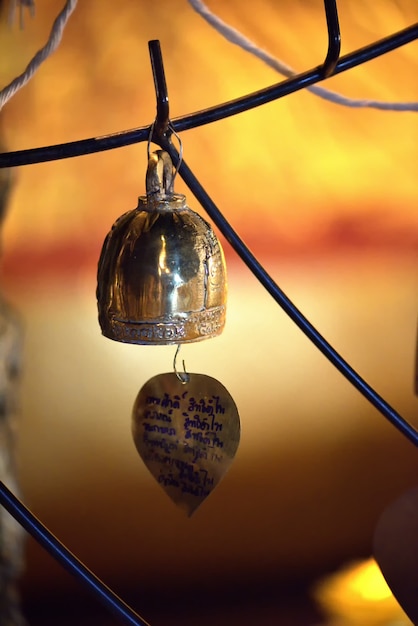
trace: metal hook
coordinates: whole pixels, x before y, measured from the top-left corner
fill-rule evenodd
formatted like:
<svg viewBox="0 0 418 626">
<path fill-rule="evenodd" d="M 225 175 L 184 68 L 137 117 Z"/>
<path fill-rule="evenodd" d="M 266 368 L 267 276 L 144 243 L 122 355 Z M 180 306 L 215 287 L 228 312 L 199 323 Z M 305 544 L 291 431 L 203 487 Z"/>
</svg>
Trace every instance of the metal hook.
<svg viewBox="0 0 418 626">
<path fill-rule="evenodd" d="M 341 38 L 336 0 L 324 0 L 326 18 L 328 33 L 328 49 L 326 57 L 322 67 L 324 79 L 332 75 L 339 59 L 341 47 Z"/>
<path fill-rule="evenodd" d="M 168 143 L 174 148 L 172 141 L 172 135 L 174 135 L 175 136 L 177 140 L 179 145 L 178 154 L 178 158 L 177 163 L 174 170 L 172 183 L 174 186 L 174 181 L 179 171 L 181 164 L 183 160 L 183 144 L 181 139 L 177 132 L 174 129 L 171 124 L 169 126 L 172 133 L 168 140 Z"/>
<path fill-rule="evenodd" d="M 179 351 L 181 347 L 181 344 L 178 344 L 176 350 L 173 362 L 173 366 L 174 372 L 177 378 L 179 379 L 182 384 L 186 384 L 190 379 L 190 377 L 186 370 L 185 366 L 185 362 L 186 361 L 182 360 L 183 369 L 183 373 L 178 372 L 176 364 Z"/>
<path fill-rule="evenodd" d="M 157 110 L 156 119 L 150 131 L 158 138 L 163 137 L 169 128 L 169 101 L 161 50 L 160 44 L 159 40 L 151 40 L 148 43 L 156 95 L 157 105 Z"/>
</svg>

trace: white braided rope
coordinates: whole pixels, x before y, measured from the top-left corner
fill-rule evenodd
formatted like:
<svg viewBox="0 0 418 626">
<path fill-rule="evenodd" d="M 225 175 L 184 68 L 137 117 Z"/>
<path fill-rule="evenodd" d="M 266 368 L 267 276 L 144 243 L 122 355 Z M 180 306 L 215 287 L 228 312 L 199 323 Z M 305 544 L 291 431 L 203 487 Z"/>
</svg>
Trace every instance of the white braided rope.
<svg viewBox="0 0 418 626">
<path fill-rule="evenodd" d="M 64 30 L 71 15 L 75 9 L 78 0 L 67 0 L 63 9 L 54 21 L 47 44 L 38 51 L 29 63 L 23 73 L 18 76 L 0 91 L 0 111 L 13 95 L 29 81 L 40 66 L 57 48 L 61 41 Z M 209 9 L 202 0 L 188 0 L 190 6 L 220 34 L 233 44 L 252 54 L 284 76 L 289 77 L 296 75 L 295 70 L 259 47 L 236 29 L 226 23 L 213 13 Z M 343 95 L 321 87 L 315 85 L 305 88 L 320 97 L 334 103 L 350 107 L 361 108 L 371 108 L 394 111 L 418 111 L 418 102 L 390 102 L 349 98 Z M 19 6 L 25 5 L 33 9 L 33 2 L 28 0 L 20 0 Z M 13 8 L 15 8 L 16 0 L 14 0 Z"/>
<path fill-rule="evenodd" d="M 210 10 L 202 0 L 188 0 L 191 7 L 204 19 L 221 35 L 233 44 L 250 53 L 261 60 L 279 73 L 287 77 L 292 77 L 297 73 L 285 63 L 271 55 L 266 51 L 260 48 L 253 42 L 236 29 L 232 27 L 212 12 Z M 350 107 L 359 108 L 373 108 L 382 110 L 418 112 L 418 102 L 389 102 L 360 99 L 353 99 L 321 87 L 313 85 L 306 88 L 307 90 L 324 99 L 334 103 Z"/>
<path fill-rule="evenodd" d="M 18 76 L 0 91 L 0 110 L 13 96 L 21 88 L 29 81 L 40 66 L 57 48 L 61 41 L 64 30 L 71 15 L 75 9 L 77 4 L 77 0 L 67 0 L 66 4 L 53 23 L 48 40 L 44 47 L 38 51 L 29 63 L 23 73 Z"/>
</svg>

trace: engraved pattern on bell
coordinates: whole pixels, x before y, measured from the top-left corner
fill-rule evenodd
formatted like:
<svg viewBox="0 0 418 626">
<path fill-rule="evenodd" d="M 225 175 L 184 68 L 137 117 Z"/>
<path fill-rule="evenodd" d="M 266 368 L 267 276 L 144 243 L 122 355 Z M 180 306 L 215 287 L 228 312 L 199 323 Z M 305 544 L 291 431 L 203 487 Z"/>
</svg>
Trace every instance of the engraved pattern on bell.
<svg viewBox="0 0 418 626">
<path fill-rule="evenodd" d="M 99 261 L 97 294 L 100 326 L 104 335 L 115 340 L 129 343 L 158 345 L 192 342 L 220 335 L 225 323 L 226 301 L 226 268 L 221 245 L 209 224 L 200 216 L 186 205 L 184 195 L 171 194 L 159 199 L 151 199 L 145 196 L 140 197 L 138 207 L 119 218 L 106 238 Z"/>
<path fill-rule="evenodd" d="M 182 382 L 175 373 L 165 373 L 153 377 L 141 389 L 134 404 L 132 418 L 132 433 L 137 450 L 148 469 L 170 498 L 190 516 L 219 483 L 231 465 L 239 445 L 240 435 L 240 422 L 237 408 L 233 399 L 224 386 L 214 378 L 200 374 L 187 374 L 187 382 Z"/>
</svg>

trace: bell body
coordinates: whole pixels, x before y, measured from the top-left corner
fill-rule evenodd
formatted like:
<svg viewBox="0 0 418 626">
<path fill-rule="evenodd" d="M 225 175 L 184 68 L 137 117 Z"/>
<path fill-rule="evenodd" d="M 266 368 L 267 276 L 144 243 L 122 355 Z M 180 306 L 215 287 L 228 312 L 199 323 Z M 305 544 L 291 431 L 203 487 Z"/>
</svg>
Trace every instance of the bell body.
<svg viewBox="0 0 418 626">
<path fill-rule="evenodd" d="M 226 271 L 222 248 L 210 225 L 186 205 L 185 197 L 179 194 L 171 194 L 162 199 L 140 197 L 137 209 L 122 215 L 113 226 L 104 243 L 99 263 L 97 296 L 98 300 L 99 320 L 103 335 L 115 340 L 129 343 L 159 345 L 192 342 L 220 335 L 225 322 L 226 298 Z"/>
</svg>

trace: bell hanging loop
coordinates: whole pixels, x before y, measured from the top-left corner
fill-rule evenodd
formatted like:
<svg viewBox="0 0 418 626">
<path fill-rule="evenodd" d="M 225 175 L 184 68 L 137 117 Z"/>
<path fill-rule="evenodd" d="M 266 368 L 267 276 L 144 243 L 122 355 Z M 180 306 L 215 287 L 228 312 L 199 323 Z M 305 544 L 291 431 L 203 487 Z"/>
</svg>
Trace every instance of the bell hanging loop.
<svg viewBox="0 0 418 626">
<path fill-rule="evenodd" d="M 170 156 L 162 149 L 150 155 L 146 179 L 147 196 L 139 196 L 137 208 L 121 216 L 113 226 L 104 243 L 99 263 L 97 292 L 99 320 L 103 335 L 117 341 L 145 345 L 163 345 L 193 342 L 217 336 L 222 332 L 225 322 L 227 288 L 224 256 L 220 243 L 210 225 L 187 206 L 185 196 L 173 192 L 173 167 Z"/>
</svg>

